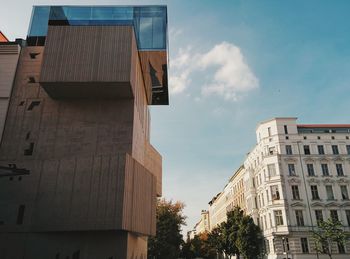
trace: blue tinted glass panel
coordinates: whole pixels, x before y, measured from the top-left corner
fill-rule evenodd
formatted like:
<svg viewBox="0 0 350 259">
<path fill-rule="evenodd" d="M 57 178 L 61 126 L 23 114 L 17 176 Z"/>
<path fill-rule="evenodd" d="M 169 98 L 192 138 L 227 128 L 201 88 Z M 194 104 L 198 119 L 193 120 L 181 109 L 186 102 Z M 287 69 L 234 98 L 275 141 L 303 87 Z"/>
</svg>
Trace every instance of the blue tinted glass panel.
<svg viewBox="0 0 350 259">
<path fill-rule="evenodd" d="M 141 47 L 144 48 L 152 48 L 153 37 L 152 28 L 153 26 L 151 17 L 141 17 L 140 20 L 139 31 L 138 36 L 139 34 L 139 39 Z"/>
<path fill-rule="evenodd" d="M 139 49 L 166 49 L 167 31 L 167 10 L 165 6 L 142 6 L 138 7 L 124 6 L 39 6 L 33 7 L 32 19 L 28 36 L 46 36 L 49 20 L 52 25 L 133 25 L 136 34 L 137 44 Z"/>
<path fill-rule="evenodd" d="M 92 8 L 91 17 L 92 20 L 114 20 L 114 8 L 102 7 L 95 7 L 97 8 Z"/>
<path fill-rule="evenodd" d="M 133 15 L 134 11 L 133 8 L 129 7 L 114 7 L 113 10 L 113 19 L 116 20 L 128 20 L 132 21 L 133 19 Z"/>
<path fill-rule="evenodd" d="M 46 36 L 48 27 L 48 22 L 50 10 L 50 6 L 44 6 L 40 7 L 34 7 L 33 9 L 30 27 L 28 35 L 41 36 Z"/>
<path fill-rule="evenodd" d="M 154 17 L 153 20 L 153 41 L 152 48 L 155 48 L 160 49 L 165 48 L 164 41 L 165 43 L 165 36 L 164 29 L 163 18 L 159 17 Z"/>
<path fill-rule="evenodd" d="M 91 8 L 85 7 L 65 7 L 64 9 L 67 16 L 68 20 L 78 20 L 87 21 L 91 19 Z"/>
<path fill-rule="evenodd" d="M 49 18 L 55 20 L 67 20 L 67 16 L 65 12 L 64 11 L 63 7 L 51 7 L 50 11 L 50 15 Z"/>
</svg>

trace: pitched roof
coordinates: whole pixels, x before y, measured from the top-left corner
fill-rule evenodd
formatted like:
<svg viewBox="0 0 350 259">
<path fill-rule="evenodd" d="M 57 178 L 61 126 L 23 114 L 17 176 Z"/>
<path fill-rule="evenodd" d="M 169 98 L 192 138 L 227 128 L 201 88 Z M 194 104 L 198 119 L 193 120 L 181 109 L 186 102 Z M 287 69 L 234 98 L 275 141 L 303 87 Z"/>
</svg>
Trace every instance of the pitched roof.
<svg viewBox="0 0 350 259">
<path fill-rule="evenodd" d="M 0 31 L 0 42 L 9 42 L 9 41 L 5 35 Z"/>
</svg>

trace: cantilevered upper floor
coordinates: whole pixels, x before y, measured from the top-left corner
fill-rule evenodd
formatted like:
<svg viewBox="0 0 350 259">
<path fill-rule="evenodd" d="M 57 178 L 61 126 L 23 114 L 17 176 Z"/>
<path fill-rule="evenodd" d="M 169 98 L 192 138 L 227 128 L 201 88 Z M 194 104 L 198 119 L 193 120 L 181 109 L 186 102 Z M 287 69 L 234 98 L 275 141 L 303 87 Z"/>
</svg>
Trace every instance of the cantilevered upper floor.
<svg viewBox="0 0 350 259">
<path fill-rule="evenodd" d="M 131 55 L 127 58 L 138 59 L 140 63 L 143 83 L 147 93 L 148 104 L 164 105 L 169 103 L 168 97 L 167 54 L 167 6 L 34 6 L 26 43 L 30 46 L 46 46 L 51 55 L 44 54 L 43 70 L 45 72 L 73 64 L 80 67 L 82 73 L 89 73 L 92 67 L 98 67 L 103 60 L 97 60 L 93 57 L 104 57 L 103 53 L 109 53 L 109 61 L 105 63 L 104 71 L 117 74 L 120 70 L 111 69 L 121 62 L 125 55 Z M 69 86 L 67 84 L 78 83 L 55 77 L 47 77 L 47 72 L 39 81 L 51 97 L 56 99 L 75 96 L 81 98 L 85 98 L 87 94 L 75 94 L 83 91 Z M 119 85 L 126 82 L 116 81 L 110 81 L 94 79 L 90 82 L 80 82 L 83 84 L 88 83 L 87 92 L 91 85 L 103 84 L 113 91 Z M 136 44 L 137 57 L 131 57 L 132 41 L 128 32 L 123 27 L 131 28 Z M 82 56 L 72 55 L 69 51 L 75 52 L 75 48 L 86 54 Z M 62 92 L 62 88 L 75 90 L 74 94 Z M 55 60 L 56 66 L 44 67 L 49 62 Z M 105 97 L 114 97 L 111 91 L 107 91 Z M 70 49 L 63 47 L 70 45 Z M 113 76 L 109 78 L 116 78 L 119 76 Z M 120 97 L 125 97 L 123 92 Z M 124 31 L 128 34 L 124 37 Z M 111 57 L 111 53 L 117 54 Z M 55 57 L 63 57 L 56 60 Z M 52 49 L 53 45 L 57 50 Z M 89 71 L 85 71 L 87 67 Z"/>
</svg>

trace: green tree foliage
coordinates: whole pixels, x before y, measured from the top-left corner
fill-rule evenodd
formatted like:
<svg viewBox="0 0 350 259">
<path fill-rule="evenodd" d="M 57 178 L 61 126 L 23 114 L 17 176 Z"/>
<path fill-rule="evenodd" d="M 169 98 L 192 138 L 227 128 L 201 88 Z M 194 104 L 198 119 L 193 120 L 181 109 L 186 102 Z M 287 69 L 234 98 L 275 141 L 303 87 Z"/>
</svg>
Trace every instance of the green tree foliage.
<svg viewBox="0 0 350 259">
<path fill-rule="evenodd" d="M 185 217 L 183 213 L 184 204 L 181 202 L 177 202 L 167 201 L 164 199 L 160 199 L 157 203 L 157 215 L 156 232 L 156 236 L 149 238 L 148 243 L 148 258 L 153 259 L 174 259 L 179 257 L 181 244 L 183 243 L 181 231 L 181 226 L 185 224 Z"/>
<path fill-rule="evenodd" d="M 215 228 L 210 232 L 208 234 L 208 240 L 207 240 L 210 246 L 215 250 L 217 254 L 223 254 L 225 251 L 225 243 L 223 237 L 222 239 L 223 232 L 222 234 L 222 229 L 220 226 Z"/>
<path fill-rule="evenodd" d="M 208 240 L 213 248 L 214 246 L 218 253 L 223 253 L 228 256 L 236 255 L 236 258 L 253 259 L 262 258 L 264 252 L 263 249 L 263 236 L 261 231 L 259 227 L 254 224 L 253 219 L 249 216 L 245 215 L 243 211 L 239 207 L 235 207 L 232 211 L 227 212 L 227 221 L 222 223 L 217 229 L 215 229 L 208 235 Z"/>
<path fill-rule="evenodd" d="M 346 245 L 345 244 L 349 237 L 344 231 L 342 225 L 338 220 L 334 220 L 330 218 L 329 219 L 325 221 L 321 221 L 319 225 L 318 230 L 313 232 L 313 237 L 315 241 L 316 246 L 316 250 L 320 253 L 326 254 L 328 255 L 330 259 L 332 258 L 332 244 L 334 243 L 342 245 Z"/>
<path fill-rule="evenodd" d="M 252 218 L 248 216 L 245 216 L 241 219 L 237 235 L 236 246 L 243 258 L 248 259 L 253 259 L 262 257 L 264 245 L 263 244 L 264 237 L 259 227 L 255 225 Z"/>
<path fill-rule="evenodd" d="M 209 234 L 206 232 L 195 236 L 193 239 L 187 239 L 186 243 L 182 245 L 182 250 L 181 257 L 184 258 L 189 259 L 196 258 L 211 259 L 215 259 L 216 257 L 216 251 L 209 241 Z"/>
</svg>

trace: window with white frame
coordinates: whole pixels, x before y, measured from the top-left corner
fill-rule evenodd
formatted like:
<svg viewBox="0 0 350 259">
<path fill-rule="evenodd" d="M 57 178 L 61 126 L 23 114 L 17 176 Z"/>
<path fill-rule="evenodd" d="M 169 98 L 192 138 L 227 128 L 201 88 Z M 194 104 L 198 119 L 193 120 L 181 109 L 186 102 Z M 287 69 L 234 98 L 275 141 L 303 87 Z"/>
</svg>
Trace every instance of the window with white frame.
<svg viewBox="0 0 350 259">
<path fill-rule="evenodd" d="M 295 210 L 295 213 L 297 226 L 304 226 L 304 221 L 303 214 L 302 210 Z"/>
<path fill-rule="evenodd" d="M 283 225 L 283 221 L 282 210 L 275 210 L 274 212 L 275 218 L 275 222 L 277 227 L 278 226 Z"/>
<path fill-rule="evenodd" d="M 337 175 L 340 176 L 344 176 L 343 167 L 343 165 L 338 163 L 337 162 L 336 167 Z"/>
<path fill-rule="evenodd" d="M 295 176 L 296 174 L 295 169 L 295 165 L 293 164 L 288 164 L 288 169 L 290 177 L 291 176 Z"/>
<path fill-rule="evenodd" d="M 329 173 L 328 164 L 324 163 L 322 163 L 321 166 L 323 176 L 329 176 Z"/>
<path fill-rule="evenodd" d="M 291 186 L 292 188 L 292 195 L 294 200 L 300 200 L 300 197 L 298 185 L 293 185 Z"/>
<path fill-rule="evenodd" d="M 344 200 L 349 200 L 349 196 L 347 186 L 345 185 L 342 185 L 340 186 L 342 198 Z"/>
<path fill-rule="evenodd" d="M 275 164 L 269 164 L 267 165 L 268 169 L 268 172 L 270 177 L 276 176 L 276 169 Z"/>
<path fill-rule="evenodd" d="M 269 188 L 271 188 L 271 192 L 272 200 L 280 200 L 280 195 L 278 185 L 273 185 Z"/>
<path fill-rule="evenodd" d="M 334 200 L 334 195 L 332 185 L 326 185 L 325 187 L 326 189 L 327 199 L 330 200 Z"/>
<path fill-rule="evenodd" d="M 307 168 L 308 176 L 315 176 L 315 173 L 313 164 L 307 164 Z"/>
<path fill-rule="evenodd" d="M 332 151 L 334 155 L 338 155 L 339 154 L 339 150 L 337 145 L 332 145 Z"/>
<path fill-rule="evenodd" d="M 310 186 L 311 190 L 312 198 L 314 200 L 319 200 L 320 198 L 318 192 L 318 190 L 317 185 L 312 185 Z"/>
</svg>

